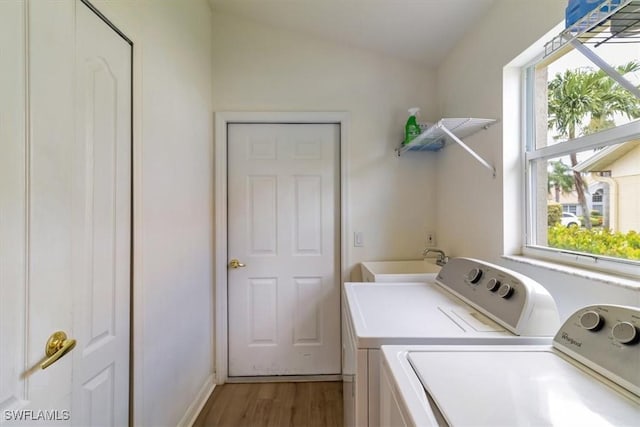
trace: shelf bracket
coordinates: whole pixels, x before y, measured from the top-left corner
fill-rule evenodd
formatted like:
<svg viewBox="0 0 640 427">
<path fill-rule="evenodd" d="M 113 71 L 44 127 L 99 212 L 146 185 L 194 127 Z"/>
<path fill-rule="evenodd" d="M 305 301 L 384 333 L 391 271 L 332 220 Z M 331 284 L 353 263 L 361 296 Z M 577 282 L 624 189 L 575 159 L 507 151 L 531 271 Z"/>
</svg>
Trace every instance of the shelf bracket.
<svg viewBox="0 0 640 427">
<path fill-rule="evenodd" d="M 635 86 L 615 69 L 606 62 L 603 59 L 590 49 L 577 40 L 571 40 L 571 45 L 586 57 L 593 63 L 601 69 L 614 80 L 630 92 L 637 98 L 640 99 L 640 90 Z"/>
<path fill-rule="evenodd" d="M 493 178 L 497 177 L 496 176 L 496 171 L 495 167 L 491 165 L 485 160 L 476 153 L 469 147 L 459 138 L 443 125 L 439 125 L 440 129 L 445 133 L 455 142 L 459 145 L 471 155 L 486 168 L 492 172 Z"/>
</svg>

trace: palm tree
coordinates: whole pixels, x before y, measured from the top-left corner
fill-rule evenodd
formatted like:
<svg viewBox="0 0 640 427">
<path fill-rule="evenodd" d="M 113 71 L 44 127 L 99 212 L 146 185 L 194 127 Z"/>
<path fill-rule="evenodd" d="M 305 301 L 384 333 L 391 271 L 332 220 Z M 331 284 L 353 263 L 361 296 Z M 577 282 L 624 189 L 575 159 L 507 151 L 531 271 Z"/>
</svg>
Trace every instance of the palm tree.
<svg viewBox="0 0 640 427">
<path fill-rule="evenodd" d="M 552 168 L 548 175 L 548 191 L 551 192 L 552 187 L 554 190 L 556 203 L 560 203 L 560 193 L 567 193 L 573 190 L 574 186 L 574 178 L 571 173 L 571 169 L 561 161 L 549 162 Z"/>
<path fill-rule="evenodd" d="M 583 68 L 572 70 L 566 70 L 563 74 L 559 73 L 548 83 L 548 127 L 557 131 L 559 137 L 566 138 L 570 140 L 582 135 L 614 126 L 613 118 L 615 114 L 623 114 L 632 119 L 640 116 L 640 100 L 611 79 L 601 70 L 595 71 L 589 68 Z M 585 195 L 586 184 L 581 174 L 573 170 L 575 186 L 579 202 L 584 213 L 584 224 L 586 228 L 591 228 L 588 206 Z M 640 62 L 632 61 L 615 69 L 622 75 L 640 70 Z M 576 154 L 570 154 L 571 167 L 575 167 L 578 163 Z"/>
<path fill-rule="evenodd" d="M 583 128 L 583 134 L 595 133 L 602 130 L 615 127 L 615 123 L 613 117 L 616 113 L 625 115 L 630 118 L 635 118 L 640 117 L 640 104 L 637 98 L 612 79 L 601 69 L 593 73 L 593 77 L 597 82 L 598 86 L 598 90 L 602 95 L 601 99 L 602 103 L 594 106 L 596 107 L 591 113 L 591 117 L 587 126 Z M 633 61 L 624 65 L 617 67 L 617 71 L 622 75 L 640 70 L 640 63 Z"/>
</svg>

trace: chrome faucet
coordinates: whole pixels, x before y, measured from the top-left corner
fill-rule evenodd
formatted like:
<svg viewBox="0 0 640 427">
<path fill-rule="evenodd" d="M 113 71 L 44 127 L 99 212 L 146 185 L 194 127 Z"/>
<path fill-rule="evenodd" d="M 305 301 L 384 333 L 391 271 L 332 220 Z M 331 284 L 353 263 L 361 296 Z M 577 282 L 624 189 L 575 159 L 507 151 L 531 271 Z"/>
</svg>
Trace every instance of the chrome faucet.
<svg viewBox="0 0 640 427">
<path fill-rule="evenodd" d="M 449 258 L 445 253 L 443 250 L 434 248 L 426 248 L 423 252 L 423 257 L 426 257 L 429 253 L 433 252 L 438 254 L 436 261 L 436 265 L 443 266 L 448 262 Z"/>
</svg>

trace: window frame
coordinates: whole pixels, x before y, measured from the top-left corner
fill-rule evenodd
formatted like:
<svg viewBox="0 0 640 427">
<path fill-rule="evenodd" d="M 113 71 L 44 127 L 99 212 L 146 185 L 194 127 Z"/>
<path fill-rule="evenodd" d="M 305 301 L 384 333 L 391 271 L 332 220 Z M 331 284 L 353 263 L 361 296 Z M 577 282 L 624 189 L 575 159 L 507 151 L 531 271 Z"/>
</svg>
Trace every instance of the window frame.
<svg viewBox="0 0 640 427">
<path fill-rule="evenodd" d="M 522 113 L 523 127 L 522 150 L 524 207 L 522 219 L 523 223 L 522 255 L 556 263 L 580 267 L 598 272 L 613 273 L 636 278 L 640 276 L 640 262 L 637 261 L 554 248 L 536 244 L 536 226 L 538 222 L 536 201 L 537 189 L 535 162 L 552 159 L 577 152 L 614 145 L 640 138 L 640 120 L 635 121 L 588 135 L 579 137 L 556 144 L 538 148 L 536 146 L 535 73 L 536 67 L 551 60 L 541 54 L 523 67 L 522 76 L 523 82 Z"/>
</svg>

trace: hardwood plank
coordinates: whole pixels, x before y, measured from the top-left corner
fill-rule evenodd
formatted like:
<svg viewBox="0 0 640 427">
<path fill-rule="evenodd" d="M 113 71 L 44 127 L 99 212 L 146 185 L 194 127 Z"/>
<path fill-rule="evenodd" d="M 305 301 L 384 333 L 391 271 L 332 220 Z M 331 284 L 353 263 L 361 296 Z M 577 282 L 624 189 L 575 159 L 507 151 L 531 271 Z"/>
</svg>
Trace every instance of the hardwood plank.
<svg viewBox="0 0 640 427">
<path fill-rule="evenodd" d="M 342 427 L 343 421 L 342 382 L 296 382 L 290 383 L 227 384 L 216 387 L 212 395 L 197 418 L 193 427 L 330 427 Z"/>
</svg>

